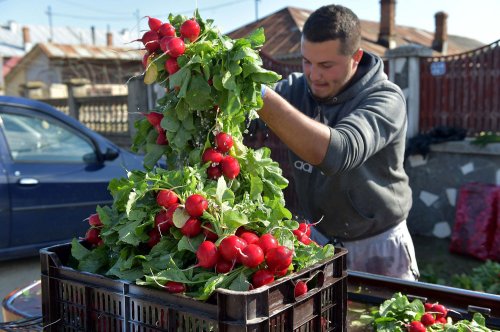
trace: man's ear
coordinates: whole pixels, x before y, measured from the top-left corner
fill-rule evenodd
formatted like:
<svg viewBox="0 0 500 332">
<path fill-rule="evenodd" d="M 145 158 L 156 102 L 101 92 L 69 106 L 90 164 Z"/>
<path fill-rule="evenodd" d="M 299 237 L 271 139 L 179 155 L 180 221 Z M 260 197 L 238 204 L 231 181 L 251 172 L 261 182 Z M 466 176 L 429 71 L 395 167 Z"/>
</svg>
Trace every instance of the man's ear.
<svg viewBox="0 0 500 332">
<path fill-rule="evenodd" d="M 360 62 L 363 55 L 363 51 L 360 47 L 354 54 L 353 57 L 353 59 L 358 65 L 359 63 Z"/>
</svg>

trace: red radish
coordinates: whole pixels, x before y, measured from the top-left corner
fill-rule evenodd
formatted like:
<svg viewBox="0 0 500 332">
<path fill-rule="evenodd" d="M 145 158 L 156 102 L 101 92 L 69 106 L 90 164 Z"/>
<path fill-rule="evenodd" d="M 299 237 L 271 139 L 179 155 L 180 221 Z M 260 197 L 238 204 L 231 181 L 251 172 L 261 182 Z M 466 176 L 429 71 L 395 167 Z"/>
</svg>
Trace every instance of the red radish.
<svg viewBox="0 0 500 332">
<path fill-rule="evenodd" d="M 222 176 L 223 174 L 220 166 L 211 166 L 207 168 L 207 176 L 209 179 L 216 180 Z"/>
<path fill-rule="evenodd" d="M 142 60 L 143 68 L 146 69 L 148 65 L 149 56 L 150 58 L 151 54 L 148 52 L 147 51 L 144 55 Z"/>
<path fill-rule="evenodd" d="M 306 234 L 309 238 L 311 234 L 311 225 L 308 224 L 304 222 L 305 223 L 300 223 L 298 228 L 295 230 L 293 230 L 293 232 L 298 238 L 302 235 L 300 234 Z"/>
<path fill-rule="evenodd" d="M 85 236 L 85 240 L 91 244 L 94 245 L 99 245 L 97 244 L 101 241 L 100 234 L 100 230 L 96 228 L 89 228 L 86 233 Z"/>
<path fill-rule="evenodd" d="M 182 234 L 188 237 L 194 237 L 201 233 L 201 222 L 198 218 L 190 217 L 184 225 L 180 230 Z"/>
<path fill-rule="evenodd" d="M 260 236 L 259 240 L 258 245 L 262 248 L 265 254 L 271 249 L 279 246 L 277 239 L 272 235 L 273 234 L 267 233 Z"/>
<path fill-rule="evenodd" d="M 196 254 L 198 261 L 197 265 L 208 269 L 212 268 L 217 264 L 219 255 L 216 245 L 210 241 L 203 241 L 197 249 Z"/>
<path fill-rule="evenodd" d="M 168 140 L 166 136 L 166 130 L 159 126 L 157 126 L 158 135 L 156 140 L 156 144 L 161 145 L 168 145 Z"/>
<path fill-rule="evenodd" d="M 177 194 L 173 191 L 169 189 L 163 189 L 158 192 L 158 193 L 156 197 L 157 204 L 166 208 L 167 208 L 176 203 L 178 203 L 178 198 Z"/>
<path fill-rule="evenodd" d="M 244 248 L 242 249 L 239 257 L 242 264 L 247 267 L 252 268 L 254 268 L 261 264 L 264 260 L 264 253 L 263 251 L 258 245 L 254 244 L 249 244 Z"/>
<path fill-rule="evenodd" d="M 408 332 L 426 332 L 426 327 L 419 321 L 413 321 L 408 325 L 407 330 L 408 328 Z"/>
<path fill-rule="evenodd" d="M 140 40 L 143 44 L 148 52 L 152 53 L 156 51 L 160 46 L 158 33 L 155 31 L 152 30 L 145 32 Z"/>
<path fill-rule="evenodd" d="M 308 245 L 313 241 L 304 233 L 302 233 L 298 238 L 299 241 L 306 245 Z"/>
<path fill-rule="evenodd" d="M 435 323 L 435 319 L 433 315 L 430 313 L 426 313 L 424 314 L 423 314 L 420 320 L 421 321 L 423 325 L 428 326 L 433 325 Z"/>
<path fill-rule="evenodd" d="M 151 125 L 156 128 L 156 127 L 160 125 L 161 121 L 163 118 L 164 117 L 163 114 L 155 112 L 151 112 L 147 114 L 145 114 L 145 116 L 146 118 Z"/>
<path fill-rule="evenodd" d="M 299 280 L 296 284 L 294 290 L 294 296 L 297 297 L 298 297 L 306 293 L 307 293 L 308 289 L 306 282 Z"/>
<path fill-rule="evenodd" d="M 278 277 L 282 277 L 286 275 L 288 273 L 289 269 L 287 268 L 285 269 L 284 269 L 280 271 L 276 271 L 275 270 L 274 275 Z"/>
<path fill-rule="evenodd" d="M 171 37 L 175 37 L 176 33 L 176 31 L 174 27 L 169 23 L 163 23 L 158 29 L 158 31 L 157 31 L 160 37 L 167 37 L 165 36 Z"/>
<path fill-rule="evenodd" d="M 440 318 L 436 318 L 435 323 L 438 324 L 445 324 L 447 323 L 447 319 L 444 317 L 438 317 Z"/>
<path fill-rule="evenodd" d="M 226 260 L 232 262 L 238 260 L 239 254 L 241 250 L 247 246 L 247 243 L 242 239 L 235 235 L 230 235 L 222 240 L 219 245 L 219 251 L 222 257 Z"/>
<path fill-rule="evenodd" d="M 237 159 L 229 155 L 226 155 L 221 162 L 221 167 L 223 175 L 227 177 L 229 179 L 233 179 L 237 177 L 239 175 L 240 171 L 240 167 L 239 163 Z"/>
<path fill-rule="evenodd" d="M 185 50 L 185 46 L 184 41 L 180 38 L 176 37 L 173 37 L 167 41 L 166 48 L 167 48 L 167 52 L 170 56 L 174 57 L 178 57 L 183 54 L 184 54 Z"/>
<path fill-rule="evenodd" d="M 89 216 L 88 221 L 90 226 L 99 227 L 103 226 L 103 225 L 98 214 L 96 213 Z"/>
<path fill-rule="evenodd" d="M 149 238 L 148 242 L 147 243 L 150 248 L 154 247 L 161 239 L 161 235 L 158 229 L 154 228 L 148 232 Z"/>
<path fill-rule="evenodd" d="M 429 302 L 425 302 L 427 303 L 424 303 L 424 307 L 426 312 L 431 310 L 433 305 L 433 304 Z"/>
<path fill-rule="evenodd" d="M 161 20 L 149 16 L 145 16 L 148 17 L 148 25 L 151 30 L 157 31 L 160 27 L 162 24 Z"/>
<path fill-rule="evenodd" d="M 186 286 L 182 283 L 173 281 L 169 281 L 165 283 L 164 288 L 167 292 L 172 293 L 182 293 L 186 291 Z"/>
<path fill-rule="evenodd" d="M 445 306 L 437 303 L 433 305 L 431 311 L 432 312 L 436 314 L 436 318 L 445 317 L 447 316 L 448 311 Z"/>
<path fill-rule="evenodd" d="M 224 132 L 219 132 L 215 137 L 215 145 L 217 148 L 217 150 L 223 153 L 227 153 L 230 150 L 234 143 L 233 142 L 232 136 Z"/>
<path fill-rule="evenodd" d="M 213 228 L 212 224 L 208 223 L 207 223 L 202 226 L 204 235 L 205 235 L 206 240 L 212 241 L 213 242 L 217 240 L 218 239 L 218 235 L 214 232 L 213 233 Z"/>
<path fill-rule="evenodd" d="M 270 271 L 276 272 L 274 271 L 280 271 L 284 269 L 289 267 L 292 262 L 293 251 L 288 248 L 284 246 L 278 246 L 278 247 L 270 249 L 266 252 L 265 259 Z"/>
<path fill-rule="evenodd" d="M 165 68 L 170 75 L 171 75 L 177 72 L 180 68 L 177 62 L 177 59 L 175 58 L 171 57 L 165 61 Z"/>
<path fill-rule="evenodd" d="M 208 162 L 210 162 L 216 164 L 220 163 L 222 161 L 223 157 L 222 153 L 213 148 L 209 148 L 205 150 L 202 155 L 202 160 L 204 164 Z"/>
<path fill-rule="evenodd" d="M 260 270 L 256 271 L 252 277 L 252 284 L 254 288 L 257 288 L 270 283 L 274 281 L 274 276 L 272 272 L 266 269 L 262 269 L 264 270 Z"/>
<path fill-rule="evenodd" d="M 180 30 L 180 32 L 182 37 L 187 38 L 192 42 L 197 39 L 200 33 L 200 27 L 198 23 L 193 19 L 189 19 L 191 20 L 187 20 L 181 25 Z"/>
<path fill-rule="evenodd" d="M 216 264 L 215 269 L 216 273 L 226 273 L 230 272 L 233 268 L 234 266 L 233 262 L 228 261 L 219 256 L 219 258 Z"/>
<path fill-rule="evenodd" d="M 251 231 L 244 231 L 238 236 L 247 242 L 247 244 L 257 244 L 258 246 L 259 239 L 258 235 Z"/>
<path fill-rule="evenodd" d="M 198 217 L 202 216 L 204 211 L 206 210 L 208 206 L 208 202 L 202 195 L 196 194 L 192 194 L 186 199 L 185 204 L 185 208 L 187 213 L 192 217 Z"/>
<path fill-rule="evenodd" d="M 164 234 L 168 232 L 170 228 L 173 224 L 170 217 L 170 223 L 169 221 L 168 210 L 163 209 L 157 213 L 155 217 L 155 228 L 157 228 L 161 234 Z"/>
<path fill-rule="evenodd" d="M 159 44 L 160 48 L 164 53 L 168 52 L 168 46 L 167 48 L 168 41 L 175 37 L 170 36 L 166 36 L 161 38 L 160 37 Z"/>
</svg>

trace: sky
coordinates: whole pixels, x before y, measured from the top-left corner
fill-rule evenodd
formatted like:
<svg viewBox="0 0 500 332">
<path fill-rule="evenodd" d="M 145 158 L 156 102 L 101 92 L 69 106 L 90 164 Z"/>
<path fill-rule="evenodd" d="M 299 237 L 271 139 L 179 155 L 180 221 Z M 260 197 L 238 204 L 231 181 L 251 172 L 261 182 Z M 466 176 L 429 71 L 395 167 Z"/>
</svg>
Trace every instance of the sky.
<svg viewBox="0 0 500 332">
<path fill-rule="evenodd" d="M 5 26 L 8 21 L 13 20 L 20 24 L 31 24 L 50 25 L 48 12 L 50 7 L 53 26 L 95 27 L 97 29 L 117 31 L 126 29 L 142 34 L 147 28 L 146 14 L 166 21 L 169 13 L 191 15 L 196 7 L 204 19 L 211 18 L 224 34 L 255 20 L 289 6 L 313 10 L 321 6 L 333 2 L 321 0 L 189 0 L 182 1 L 128 0 L 0 0 L 0 24 Z M 500 24 L 498 23 L 500 10 L 500 0 L 396 0 L 396 24 L 418 28 L 431 32 L 435 30 L 434 14 L 442 10 L 448 14 L 448 33 L 475 39 L 487 44 L 500 40 Z M 335 4 L 340 4 L 350 8 L 363 20 L 380 21 L 380 0 L 336 0 Z"/>
</svg>

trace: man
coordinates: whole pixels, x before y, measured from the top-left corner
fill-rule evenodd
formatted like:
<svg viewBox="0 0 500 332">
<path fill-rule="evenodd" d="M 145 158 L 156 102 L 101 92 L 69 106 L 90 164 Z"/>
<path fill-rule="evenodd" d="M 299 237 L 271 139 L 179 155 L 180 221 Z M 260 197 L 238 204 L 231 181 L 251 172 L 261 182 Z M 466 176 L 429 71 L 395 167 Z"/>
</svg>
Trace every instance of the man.
<svg viewBox="0 0 500 332">
<path fill-rule="evenodd" d="M 301 46 L 303 61 L 303 74 L 295 73 L 277 84 L 274 90 L 264 87 L 262 91 L 264 106 L 259 112 L 260 117 L 289 148 L 295 186 L 302 211 L 311 222 L 320 221 L 316 227 L 330 242 L 340 243 L 348 249 L 347 259 L 348 269 L 384 275 L 411 280 L 415 280 L 419 274 L 412 240 L 405 222 L 411 206 L 411 190 L 403 166 L 407 120 L 405 98 L 399 87 L 389 81 L 383 71 L 383 61 L 378 57 L 360 49 L 361 32 L 359 19 L 350 9 L 336 5 L 329 5 L 318 9 L 310 15 L 303 28 Z"/>
</svg>

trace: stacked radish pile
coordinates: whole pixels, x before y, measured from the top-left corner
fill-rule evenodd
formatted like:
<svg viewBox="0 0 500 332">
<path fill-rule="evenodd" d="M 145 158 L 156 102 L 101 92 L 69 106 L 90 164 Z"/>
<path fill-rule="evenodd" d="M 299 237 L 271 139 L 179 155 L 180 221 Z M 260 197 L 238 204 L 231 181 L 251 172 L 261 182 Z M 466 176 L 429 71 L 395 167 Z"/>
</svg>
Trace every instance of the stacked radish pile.
<svg viewBox="0 0 500 332">
<path fill-rule="evenodd" d="M 170 15 L 167 23 L 149 17 L 150 28 L 141 39 L 146 52 L 144 59 L 145 72 L 144 79 L 147 84 L 157 83 L 167 90 L 154 109 L 142 112 L 145 116 L 134 124 L 138 130 L 131 149 L 145 153 L 144 165 L 147 171 L 130 171 L 128 178 L 114 179 L 108 187 L 114 199 L 111 207 L 97 207 L 98 225 L 92 216 L 85 246 L 73 240 L 72 253 L 81 269 L 185 294 L 203 300 L 208 298 L 216 288 L 245 291 L 268 284 L 276 279 L 333 256 L 334 246 L 320 247 L 310 239 L 310 224 L 297 222 L 285 205 L 283 190 L 288 184 L 278 164 L 270 158 L 270 150 L 266 148 L 255 150 L 242 144 L 247 123 L 258 116 L 256 111 L 263 106 L 260 92 L 262 84 L 274 84 L 280 77 L 276 73 L 264 69 L 258 51 L 264 42 L 263 30 L 258 30 L 246 38 L 234 40 L 221 34 L 196 12 L 193 18 Z M 297 296 L 307 292 L 307 280 L 300 280 L 295 290 Z"/>
</svg>

